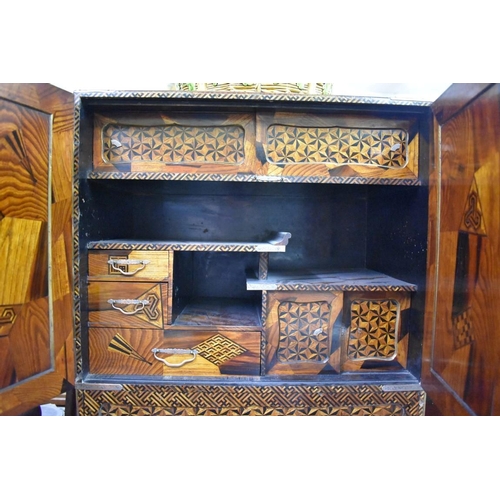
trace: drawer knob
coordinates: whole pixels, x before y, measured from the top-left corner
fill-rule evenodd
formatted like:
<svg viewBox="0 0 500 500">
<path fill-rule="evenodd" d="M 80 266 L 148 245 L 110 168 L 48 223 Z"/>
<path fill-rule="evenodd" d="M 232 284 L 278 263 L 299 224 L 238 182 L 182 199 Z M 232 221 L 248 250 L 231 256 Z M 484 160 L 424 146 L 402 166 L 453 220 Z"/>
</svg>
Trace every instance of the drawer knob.
<svg viewBox="0 0 500 500">
<path fill-rule="evenodd" d="M 145 306 L 150 304 L 150 301 L 146 299 L 142 300 L 132 299 L 110 299 L 107 301 L 111 306 L 112 308 L 119 311 L 123 314 L 128 315 L 133 315 L 143 310 Z M 126 311 L 120 307 L 115 304 L 126 305 L 136 305 L 135 309 L 131 311 Z"/>
<path fill-rule="evenodd" d="M 145 266 L 151 262 L 147 260 L 125 259 L 109 259 L 108 262 L 115 271 L 117 271 L 126 276 L 130 276 L 134 275 L 145 268 Z M 128 266 L 131 265 L 139 265 L 142 266 L 132 271 L 126 271 L 118 266 Z"/>
<path fill-rule="evenodd" d="M 151 352 L 152 352 L 155 358 L 165 364 L 166 366 L 174 368 L 180 367 L 186 364 L 195 360 L 198 352 L 196 349 L 187 349 L 169 348 L 161 349 L 157 348 L 153 348 Z M 184 360 L 179 363 L 174 364 L 169 362 L 162 358 L 157 356 L 157 353 L 170 354 L 190 354 L 192 357 Z"/>
</svg>

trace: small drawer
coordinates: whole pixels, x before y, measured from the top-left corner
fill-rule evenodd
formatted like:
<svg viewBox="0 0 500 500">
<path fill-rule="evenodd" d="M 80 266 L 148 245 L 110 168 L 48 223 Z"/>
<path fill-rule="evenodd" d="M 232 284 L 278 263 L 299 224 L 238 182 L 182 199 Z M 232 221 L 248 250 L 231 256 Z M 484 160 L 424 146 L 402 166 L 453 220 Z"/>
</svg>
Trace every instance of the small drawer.
<svg viewBox="0 0 500 500">
<path fill-rule="evenodd" d="M 107 328 L 89 328 L 89 339 L 90 371 L 95 374 L 171 376 L 216 377 L 230 375 L 260 375 L 260 352 L 261 332 L 257 330 L 253 331 L 222 331 L 150 330 L 142 330 Z"/>
<path fill-rule="evenodd" d="M 89 326 L 96 327 L 153 328 L 161 329 L 168 324 L 171 319 L 171 296 L 169 283 L 141 283 L 105 282 L 90 282 L 88 286 L 88 304 Z"/>
<path fill-rule="evenodd" d="M 170 279 L 172 274 L 173 256 L 171 251 L 101 250 L 95 250 L 88 253 L 88 274 L 91 279 L 96 280 L 129 281 L 165 281 Z"/>
</svg>

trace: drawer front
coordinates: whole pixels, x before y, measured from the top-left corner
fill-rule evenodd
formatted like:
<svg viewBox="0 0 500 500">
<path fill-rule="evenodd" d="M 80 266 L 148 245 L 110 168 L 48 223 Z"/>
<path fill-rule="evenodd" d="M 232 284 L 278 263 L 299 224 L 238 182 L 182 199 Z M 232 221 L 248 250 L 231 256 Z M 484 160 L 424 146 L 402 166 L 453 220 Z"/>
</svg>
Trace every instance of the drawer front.
<svg viewBox="0 0 500 500">
<path fill-rule="evenodd" d="M 90 278 L 94 279 L 118 281 L 164 281 L 170 279 L 172 274 L 173 256 L 173 252 L 169 251 L 136 251 L 116 250 L 106 251 L 89 251 L 88 256 L 88 273 Z"/>
<path fill-rule="evenodd" d="M 88 304 L 89 326 L 98 327 L 151 328 L 163 329 L 171 320 L 171 297 L 169 293 L 170 283 L 141 283 L 105 282 L 90 282 L 88 286 Z"/>
<path fill-rule="evenodd" d="M 221 376 L 260 375 L 260 351 L 261 331 L 226 332 L 213 331 L 141 330 L 107 328 L 89 328 L 89 347 L 90 373 L 97 374 L 170 376 L 216 377 Z M 171 349 L 179 351 L 160 352 Z M 159 352 L 152 351 L 159 348 Z"/>
<path fill-rule="evenodd" d="M 97 116 L 95 121 L 94 150 L 94 170 L 104 172 L 159 172 L 185 174 L 260 174 L 261 164 L 256 160 L 255 147 L 255 117 L 250 114 L 220 113 L 172 113 L 167 114 L 147 114 L 130 116 L 116 114 L 108 116 Z"/>
<path fill-rule="evenodd" d="M 336 350 L 339 335 L 334 335 L 334 324 L 341 316 L 343 297 L 343 292 L 268 292 L 267 316 L 265 321 L 266 339 L 266 373 L 271 374 L 290 375 L 303 374 L 307 375 L 338 371 L 338 359 L 332 355 Z"/>
<path fill-rule="evenodd" d="M 257 118 L 257 141 L 261 145 L 265 157 L 263 161 L 266 175 L 298 178 L 305 177 L 316 178 L 315 182 L 321 182 L 321 178 L 343 177 L 406 179 L 418 180 L 418 126 L 415 120 L 398 119 L 394 120 L 373 116 L 366 116 L 299 113 L 260 113 Z"/>
</svg>

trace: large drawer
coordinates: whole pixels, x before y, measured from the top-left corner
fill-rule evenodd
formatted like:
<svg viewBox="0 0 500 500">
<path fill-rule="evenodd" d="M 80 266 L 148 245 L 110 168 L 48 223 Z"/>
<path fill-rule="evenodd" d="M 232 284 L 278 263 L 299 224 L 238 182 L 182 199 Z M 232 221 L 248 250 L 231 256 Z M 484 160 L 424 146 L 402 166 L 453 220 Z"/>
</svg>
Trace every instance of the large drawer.
<svg viewBox="0 0 500 500">
<path fill-rule="evenodd" d="M 90 282 L 88 286 L 88 304 L 89 326 L 96 327 L 154 328 L 162 329 L 171 321 L 171 297 L 169 293 L 170 283 L 163 283 L 133 282 L 129 283 L 117 282 Z"/>
<path fill-rule="evenodd" d="M 93 280 L 132 281 L 164 281 L 170 279 L 172 274 L 173 256 L 171 251 L 101 250 L 90 250 L 88 254 L 88 272 L 89 278 Z"/>
<path fill-rule="evenodd" d="M 227 375 L 260 375 L 260 352 L 261 332 L 257 330 L 236 332 L 207 330 L 199 331 L 173 330 L 142 330 L 107 328 L 89 328 L 90 373 L 95 374 L 127 375 L 180 376 L 200 376 L 215 377 Z M 153 352 L 154 349 L 166 350 L 171 349 L 183 350 L 181 352 Z"/>
</svg>

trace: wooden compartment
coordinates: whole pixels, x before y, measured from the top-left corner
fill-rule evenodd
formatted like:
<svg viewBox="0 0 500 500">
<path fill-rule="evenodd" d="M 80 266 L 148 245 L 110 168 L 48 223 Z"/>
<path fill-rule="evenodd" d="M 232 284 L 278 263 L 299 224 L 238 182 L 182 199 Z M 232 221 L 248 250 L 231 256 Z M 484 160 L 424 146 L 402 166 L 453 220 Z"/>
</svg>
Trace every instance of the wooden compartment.
<svg viewBox="0 0 500 500">
<path fill-rule="evenodd" d="M 120 282 L 90 282 L 88 286 L 88 309 L 89 325 L 95 327 L 153 328 L 161 329 L 169 323 L 171 318 L 171 305 L 170 284 L 166 283 L 157 284 L 137 282 L 124 283 Z"/>
<path fill-rule="evenodd" d="M 95 374 L 120 375 L 133 375 L 215 377 L 227 375 L 260 375 L 260 351 L 261 331 L 256 329 L 236 332 L 207 329 L 198 331 L 186 330 L 142 330 L 107 328 L 89 328 L 90 373 Z M 153 352 L 153 349 L 169 349 L 180 350 L 184 352 Z M 162 358 L 170 365 L 182 365 L 180 366 L 169 366 L 156 358 Z"/>
<path fill-rule="evenodd" d="M 99 250 L 90 250 L 88 254 L 88 272 L 90 279 L 94 280 L 131 281 L 164 281 L 169 279 L 172 274 L 172 268 L 173 252 L 166 251 L 125 250 L 121 249 Z"/>
</svg>

